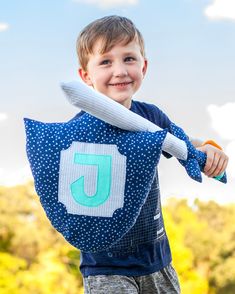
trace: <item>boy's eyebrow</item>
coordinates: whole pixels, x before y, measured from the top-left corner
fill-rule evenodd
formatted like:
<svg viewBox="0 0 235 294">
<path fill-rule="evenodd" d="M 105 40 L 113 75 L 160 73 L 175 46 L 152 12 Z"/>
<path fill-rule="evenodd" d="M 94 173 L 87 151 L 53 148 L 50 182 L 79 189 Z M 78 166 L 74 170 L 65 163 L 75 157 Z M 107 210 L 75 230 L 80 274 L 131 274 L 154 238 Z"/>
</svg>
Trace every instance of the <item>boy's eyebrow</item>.
<svg viewBox="0 0 235 294">
<path fill-rule="evenodd" d="M 105 58 L 113 56 L 114 54 L 109 53 L 111 52 L 107 52 L 99 55 L 101 56 L 99 57 Z M 129 55 L 133 55 L 137 54 L 133 51 L 126 51 L 128 52 L 123 52 L 123 55 L 126 55 L 124 56 Z"/>
<path fill-rule="evenodd" d="M 102 58 L 106 58 L 112 56 L 109 52 L 104 52 L 106 53 L 100 53 L 100 57 Z"/>
</svg>

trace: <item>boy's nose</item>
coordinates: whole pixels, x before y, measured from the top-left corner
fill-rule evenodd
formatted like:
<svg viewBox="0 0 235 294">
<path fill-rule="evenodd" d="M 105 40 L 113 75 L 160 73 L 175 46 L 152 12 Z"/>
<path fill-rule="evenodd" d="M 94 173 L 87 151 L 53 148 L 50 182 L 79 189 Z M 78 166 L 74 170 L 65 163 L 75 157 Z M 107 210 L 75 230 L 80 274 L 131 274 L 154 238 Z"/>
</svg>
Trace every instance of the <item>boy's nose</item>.
<svg viewBox="0 0 235 294">
<path fill-rule="evenodd" d="M 128 73 L 127 70 L 124 65 L 120 64 L 115 64 L 113 70 L 113 76 L 118 77 L 122 77 L 127 76 Z"/>
</svg>

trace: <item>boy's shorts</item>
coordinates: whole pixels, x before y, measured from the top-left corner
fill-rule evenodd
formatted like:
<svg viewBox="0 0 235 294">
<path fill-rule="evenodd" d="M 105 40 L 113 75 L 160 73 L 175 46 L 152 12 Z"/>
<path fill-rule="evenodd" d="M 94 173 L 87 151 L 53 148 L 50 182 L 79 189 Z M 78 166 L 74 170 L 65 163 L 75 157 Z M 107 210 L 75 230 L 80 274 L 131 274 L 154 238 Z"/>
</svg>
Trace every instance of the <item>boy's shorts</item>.
<svg viewBox="0 0 235 294">
<path fill-rule="evenodd" d="M 133 277 L 116 275 L 105 275 L 89 276 L 84 279 L 84 294 L 180 294 L 180 287 L 177 275 L 174 269 L 171 264 L 160 271 L 154 273 L 149 275 L 143 276 L 137 276 Z"/>
</svg>

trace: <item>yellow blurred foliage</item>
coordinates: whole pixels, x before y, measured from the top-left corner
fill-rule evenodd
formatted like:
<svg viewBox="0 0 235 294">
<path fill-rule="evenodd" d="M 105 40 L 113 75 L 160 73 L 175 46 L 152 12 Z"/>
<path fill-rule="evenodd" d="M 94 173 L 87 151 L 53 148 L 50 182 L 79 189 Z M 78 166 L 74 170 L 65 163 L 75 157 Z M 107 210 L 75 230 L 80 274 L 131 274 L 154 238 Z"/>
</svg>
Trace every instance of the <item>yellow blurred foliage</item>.
<svg viewBox="0 0 235 294">
<path fill-rule="evenodd" d="M 60 294 L 83 294 L 82 277 L 79 268 L 79 251 L 68 244 L 59 233 L 54 230 L 47 219 L 34 190 L 32 182 L 26 185 L 11 187 L 0 187 L 0 294 L 49 294 L 53 293 Z M 188 205 L 187 201 L 171 198 L 163 208 L 166 229 L 170 241 L 173 258 L 173 263 L 179 276 L 182 294 L 235 294 L 235 226 L 235 205 L 222 206 L 214 202 L 207 203 L 196 200 L 192 206 Z"/>
</svg>

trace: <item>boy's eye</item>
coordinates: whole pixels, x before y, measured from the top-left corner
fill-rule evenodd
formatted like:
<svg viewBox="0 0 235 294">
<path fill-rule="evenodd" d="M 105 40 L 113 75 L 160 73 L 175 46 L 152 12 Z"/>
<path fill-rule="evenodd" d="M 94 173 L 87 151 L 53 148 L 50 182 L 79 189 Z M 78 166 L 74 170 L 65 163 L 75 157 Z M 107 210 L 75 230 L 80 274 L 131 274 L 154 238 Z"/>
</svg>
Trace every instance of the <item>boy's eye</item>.
<svg viewBox="0 0 235 294">
<path fill-rule="evenodd" d="M 100 64 L 102 65 L 106 65 L 110 63 L 110 60 L 103 60 L 103 62 L 102 60 Z"/>
<path fill-rule="evenodd" d="M 136 60 L 134 59 L 136 58 L 129 56 L 124 59 L 125 61 L 126 62 L 130 62 Z"/>
</svg>

